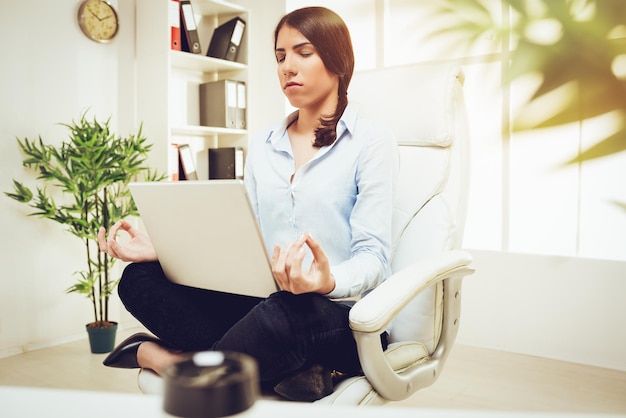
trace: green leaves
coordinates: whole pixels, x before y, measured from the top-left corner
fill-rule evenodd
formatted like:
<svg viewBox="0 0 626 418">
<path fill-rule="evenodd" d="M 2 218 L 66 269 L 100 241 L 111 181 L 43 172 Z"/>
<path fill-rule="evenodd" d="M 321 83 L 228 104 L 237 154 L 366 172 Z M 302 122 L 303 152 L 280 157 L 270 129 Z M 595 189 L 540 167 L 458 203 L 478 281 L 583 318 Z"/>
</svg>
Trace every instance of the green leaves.
<svg viewBox="0 0 626 418">
<path fill-rule="evenodd" d="M 97 283 L 97 277 L 94 272 L 89 273 L 82 271 L 75 274 L 81 275 L 79 279 L 70 287 L 66 290 L 66 293 L 77 293 L 83 295 L 87 297 L 92 298 L 94 288 Z"/>
<path fill-rule="evenodd" d="M 626 2 L 622 0 L 501 0 L 505 12 L 487 7 L 495 4 L 487 0 L 440 0 L 437 14 L 446 18 L 450 23 L 444 31 L 462 34 L 468 43 L 467 48 L 479 38 L 487 36 L 498 36 L 503 50 L 508 52 L 510 65 L 506 70 L 506 77 L 504 81 L 508 83 L 528 75 L 539 75 L 541 80 L 538 88 L 524 105 L 513 124 L 515 130 L 537 129 L 578 122 L 610 113 L 617 113 L 622 122 L 598 144 L 570 162 L 577 162 L 600 157 L 623 151 L 626 147 L 626 69 L 617 69 L 617 63 L 626 61 Z M 568 86 L 574 86 L 574 95 L 564 95 L 562 100 L 550 109 L 540 103 L 545 98 Z"/>
<path fill-rule="evenodd" d="M 87 120 L 84 113 L 78 121 L 63 125 L 69 129 L 69 138 L 58 147 L 46 145 L 40 137 L 32 141 L 26 138 L 16 140 L 25 157 L 23 161 L 24 166 L 31 168 L 40 174 L 36 177 L 54 188 L 50 190 L 46 187 L 38 188 L 35 194 L 21 182 L 14 181 L 14 192 L 4 194 L 20 202 L 29 204 L 34 210 L 33 214 L 70 226 L 70 231 L 79 238 L 89 238 L 94 237 L 106 214 L 108 223 L 112 223 L 124 217 L 136 215 L 136 207 L 126 186 L 134 176 L 145 174 L 154 180 L 163 178 L 144 166 L 151 146 L 141 134 L 141 127 L 138 133 L 122 138 L 112 133 L 109 126 L 110 119 L 102 123 L 95 119 Z M 62 191 L 60 196 L 56 190 Z"/>
<path fill-rule="evenodd" d="M 33 195 L 31 191 L 28 187 L 24 186 L 21 182 L 14 180 L 13 181 L 15 193 L 4 192 L 4 194 L 9 197 L 22 203 L 29 203 L 32 199 Z"/>
<path fill-rule="evenodd" d="M 573 100 L 564 112 L 574 114 L 572 107 L 581 107 L 579 116 L 585 119 L 616 109 L 626 110 L 626 101 L 623 96 L 626 92 L 626 82 L 617 78 L 612 69 L 612 64 L 617 55 L 626 53 L 622 40 L 610 38 L 610 34 L 616 26 L 624 23 L 615 21 L 614 13 L 626 14 L 626 8 L 623 2 L 607 1 L 597 3 L 595 11 L 587 16 L 580 16 L 584 12 L 572 2 L 545 2 L 549 9 L 542 18 L 558 19 L 562 27 L 562 35 L 555 44 L 545 45 L 538 44 L 524 35 L 524 29 L 532 25 L 536 18 L 525 15 L 520 24 L 519 44 L 517 50 L 513 51 L 511 69 L 511 77 L 515 78 L 530 70 L 535 70 L 542 73 L 544 81 L 531 100 L 536 99 L 569 82 L 578 82 L 581 90 L 580 104 Z M 535 68 L 529 67 L 528 62 L 535 63 Z M 571 116 L 564 120 L 572 120 Z M 556 118 L 557 123 L 562 119 Z"/>
</svg>

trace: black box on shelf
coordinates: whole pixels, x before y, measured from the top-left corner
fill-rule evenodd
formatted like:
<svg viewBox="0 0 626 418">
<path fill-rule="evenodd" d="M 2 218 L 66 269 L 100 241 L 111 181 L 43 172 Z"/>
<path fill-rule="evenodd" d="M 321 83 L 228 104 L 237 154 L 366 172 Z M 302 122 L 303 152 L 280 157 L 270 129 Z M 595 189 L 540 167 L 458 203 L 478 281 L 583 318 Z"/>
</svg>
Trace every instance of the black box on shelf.
<svg viewBox="0 0 626 418">
<path fill-rule="evenodd" d="M 209 179 L 243 179 L 243 149 L 238 147 L 223 147 L 221 148 L 211 148 L 208 150 L 209 170 Z"/>
</svg>

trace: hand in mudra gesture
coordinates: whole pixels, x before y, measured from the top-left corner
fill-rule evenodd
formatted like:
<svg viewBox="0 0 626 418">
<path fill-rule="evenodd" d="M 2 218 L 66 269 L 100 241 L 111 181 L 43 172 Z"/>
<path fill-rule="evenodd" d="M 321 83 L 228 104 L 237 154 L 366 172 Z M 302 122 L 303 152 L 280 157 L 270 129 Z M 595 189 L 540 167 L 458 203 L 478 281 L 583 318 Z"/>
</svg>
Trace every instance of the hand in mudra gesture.
<svg viewBox="0 0 626 418">
<path fill-rule="evenodd" d="M 125 220 L 120 220 L 113 225 L 110 229 L 107 236 L 105 228 L 100 228 L 98 235 L 98 241 L 100 250 L 117 259 L 128 262 L 139 262 L 156 261 L 158 258 L 153 246 L 148 236 Z M 125 231 L 130 235 L 130 240 L 122 246 L 117 240 L 117 234 L 120 229 Z"/>
<path fill-rule="evenodd" d="M 273 275 L 277 283 L 281 289 L 295 294 L 310 293 L 314 293 L 329 294 L 335 287 L 335 281 L 330 271 L 330 267 L 328 259 L 324 251 L 321 246 L 309 233 L 305 233 L 297 240 L 282 248 L 277 245 L 274 248 L 271 262 Z M 306 250 L 305 245 L 309 248 L 313 256 L 313 260 L 308 270 L 302 266 L 304 259 Z"/>
</svg>

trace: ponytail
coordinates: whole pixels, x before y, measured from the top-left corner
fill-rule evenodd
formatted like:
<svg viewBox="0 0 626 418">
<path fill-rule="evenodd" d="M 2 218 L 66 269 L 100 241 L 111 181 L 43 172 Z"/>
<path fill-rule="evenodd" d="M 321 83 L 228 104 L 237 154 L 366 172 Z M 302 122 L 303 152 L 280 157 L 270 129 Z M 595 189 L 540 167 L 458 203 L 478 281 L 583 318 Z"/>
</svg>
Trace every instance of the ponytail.
<svg viewBox="0 0 626 418">
<path fill-rule="evenodd" d="M 321 126 L 315 129 L 315 138 L 313 146 L 320 147 L 331 145 L 337 138 L 337 133 L 336 131 L 337 125 L 343 114 L 348 103 L 347 92 L 340 83 L 337 106 L 335 112 L 331 115 L 320 117 Z"/>
</svg>

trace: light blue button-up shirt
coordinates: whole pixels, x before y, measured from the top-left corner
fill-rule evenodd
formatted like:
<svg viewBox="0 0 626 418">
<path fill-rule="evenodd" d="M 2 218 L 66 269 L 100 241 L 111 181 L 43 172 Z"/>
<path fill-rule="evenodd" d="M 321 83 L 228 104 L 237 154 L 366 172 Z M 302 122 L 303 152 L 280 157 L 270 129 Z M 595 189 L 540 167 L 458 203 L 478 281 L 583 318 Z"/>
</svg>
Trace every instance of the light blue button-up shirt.
<svg viewBox="0 0 626 418">
<path fill-rule="evenodd" d="M 394 184 L 397 178 L 399 158 L 397 145 L 393 134 L 379 123 L 361 116 L 352 105 L 348 105 L 337 127 L 337 140 L 331 145 L 320 148 L 313 158 L 294 172 L 294 157 L 286 128 L 297 118 L 297 111 L 290 115 L 279 125 L 254 137 L 249 145 L 244 177 L 249 197 L 263 236 L 267 251 L 271 255 L 275 244 L 285 247 L 305 232 L 309 232 L 321 245 L 329 259 L 336 285 L 329 298 L 343 298 L 357 296 L 375 287 L 389 275 L 392 232 L 391 222 Z M 309 269 L 312 257 L 309 250 L 302 269 Z"/>
</svg>

